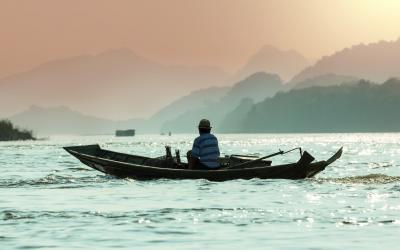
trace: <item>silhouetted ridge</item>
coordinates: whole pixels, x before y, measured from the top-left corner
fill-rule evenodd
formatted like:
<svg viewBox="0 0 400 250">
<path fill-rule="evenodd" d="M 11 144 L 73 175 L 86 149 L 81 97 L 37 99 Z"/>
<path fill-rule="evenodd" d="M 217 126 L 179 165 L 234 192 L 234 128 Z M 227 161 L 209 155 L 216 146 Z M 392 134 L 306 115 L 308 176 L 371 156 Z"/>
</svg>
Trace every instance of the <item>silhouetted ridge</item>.
<svg viewBox="0 0 400 250">
<path fill-rule="evenodd" d="M 321 59 L 314 65 L 305 69 L 293 78 L 292 82 L 296 83 L 306 79 L 313 78 L 318 76 L 332 73 L 342 75 L 347 75 L 374 81 L 381 82 L 390 77 L 400 77 L 400 68 L 397 66 L 400 65 L 400 39 L 396 41 L 382 41 L 365 45 L 366 44 L 361 44 L 346 48 L 329 56 L 326 56 Z"/>
<path fill-rule="evenodd" d="M 285 81 L 290 80 L 293 76 L 297 74 L 302 70 L 310 64 L 305 57 L 298 52 L 294 50 L 281 50 L 273 46 L 269 45 L 264 45 L 258 52 L 251 56 L 245 65 L 239 70 L 234 79 L 236 80 L 259 71 L 264 71 L 266 72 L 280 75 Z"/>
<path fill-rule="evenodd" d="M 331 86 L 345 84 L 352 84 L 356 83 L 361 79 L 354 77 L 350 76 L 346 76 L 334 74 L 326 74 L 302 81 L 298 83 L 293 86 L 294 89 L 298 89 L 310 87 L 315 86 Z"/>
<path fill-rule="evenodd" d="M 252 106 L 251 110 L 239 119 L 242 122 L 234 123 L 224 123 L 223 132 L 295 132 L 395 132 L 400 131 L 400 117 L 397 112 L 400 108 L 400 81 L 397 79 L 391 79 L 380 85 L 376 85 L 364 80 L 359 81 L 358 84 L 324 87 L 313 87 L 291 91 L 286 93 L 280 92 L 274 96 Z"/>
</svg>

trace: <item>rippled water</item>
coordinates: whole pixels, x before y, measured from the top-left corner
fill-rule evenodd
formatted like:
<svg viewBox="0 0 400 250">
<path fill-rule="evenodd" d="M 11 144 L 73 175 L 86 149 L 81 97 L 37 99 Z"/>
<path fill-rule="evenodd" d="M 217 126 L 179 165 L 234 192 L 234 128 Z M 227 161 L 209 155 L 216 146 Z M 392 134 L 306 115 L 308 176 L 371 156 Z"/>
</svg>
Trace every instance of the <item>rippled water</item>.
<svg viewBox="0 0 400 250">
<path fill-rule="evenodd" d="M 169 180 L 137 181 L 129 179 L 117 179 L 90 169 L 65 152 L 61 147 L 70 145 L 99 143 L 102 147 L 112 150 L 150 156 L 164 155 L 164 144 L 187 151 L 195 135 L 157 136 L 138 136 L 131 138 L 116 138 L 111 136 L 69 137 L 55 137 L 45 141 L 27 142 L 0 142 L 0 249 L 70 248 L 93 249 L 120 248 L 153 249 L 257 249 L 275 248 L 288 249 L 398 249 L 400 230 L 400 134 L 335 134 L 271 135 L 219 135 L 222 154 L 240 154 L 257 153 L 261 156 L 283 149 L 302 146 L 318 159 L 328 159 L 340 146 L 344 146 L 344 156 L 313 179 L 295 181 L 287 180 L 239 180 L 223 182 L 211 182 L 204 180 Z M 274 164 L 298 160 L 297 152 L 283 157 L 274 158 Z"/>
</svg>

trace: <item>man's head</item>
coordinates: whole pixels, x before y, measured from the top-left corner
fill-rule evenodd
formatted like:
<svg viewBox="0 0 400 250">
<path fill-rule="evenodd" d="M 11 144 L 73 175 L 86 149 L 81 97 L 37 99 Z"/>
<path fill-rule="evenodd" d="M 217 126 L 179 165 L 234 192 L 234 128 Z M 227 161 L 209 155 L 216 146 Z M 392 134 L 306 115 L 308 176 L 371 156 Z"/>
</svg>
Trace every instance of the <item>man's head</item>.
<svg viewBox="0 0 400 250">
<path fill-rule="evenodd" d="M 199 131 L 200 134 L 209 133 L 210 133 L 212 127 L 210 125 L 210 121 L 206 119 L 202 119 L 199 123 L 198 127 Z"/>
</svg>

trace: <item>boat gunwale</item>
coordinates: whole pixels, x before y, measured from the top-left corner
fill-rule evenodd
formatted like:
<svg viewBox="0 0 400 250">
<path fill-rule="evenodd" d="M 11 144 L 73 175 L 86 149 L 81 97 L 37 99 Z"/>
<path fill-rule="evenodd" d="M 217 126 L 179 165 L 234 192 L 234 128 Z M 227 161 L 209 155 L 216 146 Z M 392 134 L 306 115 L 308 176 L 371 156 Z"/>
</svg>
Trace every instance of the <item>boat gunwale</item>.
<svg viewBox="0 0 400 250">
<path fill-rule="evenodd" d="M 87 159 L 91 159 L 92 163 L 94 161 L 99 164 L 98 160 L 112 163 L 116 163 L 122 165 L 129 166 L 142 169 L 150 170 L 178 172 L 191 173 L 214 173 L 239 172 L 256 171 L 260 171 L 266 169 L 270 170 L 272 169 L 276 169 L 284 167 L 293 167 L 297 165 L 297 162 L 271 166 L 256 167 L 246 168 L 232 169 L 222 168 L 214 170 L 194 170 L 190 169 L 168 168 L 163 168 L 146 165 L 143 165 L 114 160 L 83 153 L 78 152 L 74 150 L 66 149 L 70 153 L 75 156 L 80 160 L 81 160 L 77 155 Z M 307 166 L 319 165 L 321 164 L 325 166 L 331 165 L 325 160 L 324 160 L 311 163 Z M 113 164 L 112 168 L 123 169 L 114 165 Z M 119 153 L 117 152 L 106 150 L 99 148 L 102 150 L 115 153 Z M 128 156 L 136 156 L 132 155 L 121 153 Z M 153 159 L 148 157 L 144 157 L 148 159 Z"/>
</svg>

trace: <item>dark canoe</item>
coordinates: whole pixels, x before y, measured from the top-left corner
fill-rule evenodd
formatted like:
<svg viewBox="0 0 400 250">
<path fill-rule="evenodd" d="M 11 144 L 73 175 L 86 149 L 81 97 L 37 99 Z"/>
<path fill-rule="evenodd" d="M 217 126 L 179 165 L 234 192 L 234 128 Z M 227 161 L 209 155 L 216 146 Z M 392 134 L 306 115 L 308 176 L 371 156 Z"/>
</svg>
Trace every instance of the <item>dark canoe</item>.
<svg viewBox="0 0 400 250">
<path fill-rule="evenodd" d="M 187 169 L 187 164 L 183 163 L 179 165 L 175 162 L 176 158 L 169 159 L 165 157 L 154 158 L 132 155 L 101 149 L 99 145 L 87 145 L 85 146 L 79 146 L 65 147 L 64 149 L 83 163 L 92 168 L 107 174 L 123 178 L 127 177 L 137 179 L 143 180 L 164 178 L 171 179 L 205 179 L 213 181 L 222 181 L 236 179 L 250 179 L 254 178 L 269 179 L 300 179 L 309 178 L 314 176 L 325 169 L 328 165 L 339 159 L 342 153 L 342 148 L 329 159 L 325 161 L 321 161 L 313 162 L 314 158 L 305 151 L 298 162 L 289 164 L 270 166 L 271 161 L 259 161 L 252 164 L 247 164 L 245 168 L 231 169 L 227 169 L 235 164 L 253 160 L 255 158 L 237 157 L 231 157 L 221 158 L 221 168 L 217 170 L 191 170 Z"/>
</svg>

